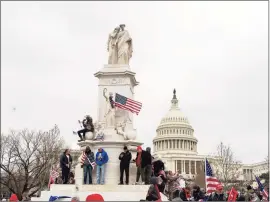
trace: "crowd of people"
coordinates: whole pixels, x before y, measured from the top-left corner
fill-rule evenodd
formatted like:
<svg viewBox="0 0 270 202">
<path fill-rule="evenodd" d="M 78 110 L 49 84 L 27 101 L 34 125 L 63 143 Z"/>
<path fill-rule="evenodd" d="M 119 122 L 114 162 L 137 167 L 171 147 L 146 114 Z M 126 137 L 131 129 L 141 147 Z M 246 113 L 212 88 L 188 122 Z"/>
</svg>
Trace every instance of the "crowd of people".
<svg viewBox="0 0 270 202">
<path fill-rule="evenodd" d="M 135 184 L 141 184 L 150 185 L 145 199 L 141 201 L 161 201 L 161 193 L 167 196 L 170 201 L 228 201 L 229 193 L 224 191 L 223 185 L 218 185 L 215 191 L 210 194 L 194 183 L 181 188 L 180 181 L 182 177 L 178 172 L 174 173 L 171 171 L 165 171 L 164 163 L 160 160 L 156 160 L 152 157 L 150 148 L 149 147 L 144 150 L 138 145 L 137 150 L 136 158 L 132 160 L 132 154 L 125 145 L 119 156 L 120 166 L 120 174 L 119 185 L 129 184 L 129 174 L 130 162 L 135 162 L 137 170 L 136 175 L 136 180 Z M 81 164 L 84 174 L 84 184 L 92 184 L 93 182 L 92 178 L 93 164 L 95 164 L 97 169 L 96 170 L 97 180 L 96 184 L 104 184 L 104 165 L 108 162 L 109 158 L 105 150 L 101 148 L 99 148 L 95 156 L 88 145 L 84 152 L 84 158 L 82 158 Z M 253 188 L 249 185 L 246 189 L 246 191 L 242 191 L 237 193 L 236 201 L 264 201 L 262 193 L 256 189 Z M 72 159 L 67 149 L 60 159 L 60 164 L 62 168 L 62 179 L 64 184 L 68 183 L 69 171 Z"/>
</svg>

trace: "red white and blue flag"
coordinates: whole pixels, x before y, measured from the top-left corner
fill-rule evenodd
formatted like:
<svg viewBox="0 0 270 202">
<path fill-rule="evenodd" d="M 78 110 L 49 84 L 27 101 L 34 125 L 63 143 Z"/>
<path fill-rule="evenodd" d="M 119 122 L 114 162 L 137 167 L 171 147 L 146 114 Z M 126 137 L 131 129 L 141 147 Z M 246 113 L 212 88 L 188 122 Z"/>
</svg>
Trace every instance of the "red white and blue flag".
<svg viewBox="0 0 270 202">
<path fill-rule="evenodd" d="M 91 162 L 87 157 L 85 153 L 86 152 L 83 152 L 80 158 L 80 162 L 82 166 L 83 165 L 86 158 L 90 164 L 90 166 L 91 164 L 93 171 L 96 165 L 96 163 L 95 162 Z"/>
<path fill-rule="evenodd" d="M 215 191 L 216 191 L 218 185 L 221 185 L 221 182 L 215 177 L 214 177 L 212 169 L 207 159 L 206 160 L 205 165 L 206 185 L 206 191 L 207 193 L 211 193 Z"/>
<path fill-rule="evenodd" d="M 256 181 L 258 185 L 258 187 L 262 193 L 263 197 L 264 200 L 268 201 L 268 193 L 264 188 L 261 182 L 260 183 L 260 179 L 256 176 L 255 177 Z"/>
<path fill-rule="evenodd" d="M 127 110 L 138 115 L 142 107 L 142 103 L 138 102 L 121 95 L 117 93 L 116 92 L 115 99 L 115 104 L 114 102 L 115 107 L 122 108 L 120 109 Z"/>
</svg>

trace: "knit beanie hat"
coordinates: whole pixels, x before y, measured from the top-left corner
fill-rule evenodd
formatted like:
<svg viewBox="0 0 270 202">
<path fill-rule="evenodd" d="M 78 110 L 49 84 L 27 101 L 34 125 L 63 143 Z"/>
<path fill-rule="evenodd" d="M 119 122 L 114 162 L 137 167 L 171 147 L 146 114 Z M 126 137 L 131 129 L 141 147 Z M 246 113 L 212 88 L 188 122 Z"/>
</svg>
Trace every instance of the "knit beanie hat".
<svg viewBox="0 0 270 202">
<path fill-rule="evenodd" d="M 88 195 L 86 199 L 86 202 L 94 201 L 97 202 L 104 202 L 104 201 L 103 197 L 99 194 L 90 194 L 92 195 Z"/>
<path fill-rule="evenodd" d="M 13 201 L 18 201 L 18 198 L 16 194 L 12 194 L 9 200 L 10 202 Z"/>
</svg>

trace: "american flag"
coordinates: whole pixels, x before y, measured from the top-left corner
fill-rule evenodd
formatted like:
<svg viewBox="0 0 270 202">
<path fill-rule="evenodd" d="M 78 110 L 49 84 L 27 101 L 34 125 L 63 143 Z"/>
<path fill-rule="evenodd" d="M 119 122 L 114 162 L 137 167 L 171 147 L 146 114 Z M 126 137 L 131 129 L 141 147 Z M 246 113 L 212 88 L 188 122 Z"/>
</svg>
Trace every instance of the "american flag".
<svg viewBox="0 0 270 202">
<path fill-rule="evenodd" d="M 268 199 L 268 195 L 267 191 L 266 191 L 261 183 L 259 178 L 256 176 L 255 177 L 259 188 L 262 193 L 263 197 L 263 199 L 267 201 Z"/>
<path fill-rule="evenodd" d="M 207 159 L 206 160 L 205 164 L 206 184 L 206 191 L 207 193 L 211 193 L 215 191 L 217 187 L 217 185 L 220 185 L 221 183 L 217 178 L 213 176 L 213 172 L 211 167 Z"/>
<path fill-rule="evenodd" d="M 85 152 L 83 152 L 81 156 L 80 161 L 81 165 L 83 165 L 86 158 L 87 158 L 90 164 L 90 166 L 91 164 L 93 171 L 96 165 L 96 163 L 95 162 L 91 162 L 87 157 L 85 154 Z"/>
<path fill-rule="evenodd" d="M 50 185 L 53 184 L 54 184 L 55 180 L 55 179 L 59 177 L 59 172 L 55 171 L 57 170 L 52 168 L 50 173 L 48 186 L 50 189 Z"/>
<path fill-rule="evenodd" d="M 116 92 L 115 99 L 115 106 L 122 109 L 127 110 L 138 115 L 141 109 L 142 105 L 142 103 L 138 102 L 121 95 L 117 93 Z"/>
</svg>

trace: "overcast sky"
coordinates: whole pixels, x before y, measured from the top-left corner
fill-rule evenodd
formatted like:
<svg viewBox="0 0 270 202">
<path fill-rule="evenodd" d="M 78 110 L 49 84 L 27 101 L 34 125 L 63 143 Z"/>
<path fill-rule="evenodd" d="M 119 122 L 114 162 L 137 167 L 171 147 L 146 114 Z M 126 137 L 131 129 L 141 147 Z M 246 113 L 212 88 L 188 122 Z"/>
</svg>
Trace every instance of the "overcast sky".
<svg viewBox="0 0 270 202">
<path fill-rule="evenodd" d="M 145 142 L 145 146 L 152 146 L 152 140 L 156 134 L 155 131 L 161 119 L 169 110 L 173 88 L 176 88 L 180 107 L 191 123 L 199 140 L 198 147 L 199 154 L 208 154 L 213 152 L 220 141 L 231 146 L 237 158 L 245 163 L 261 162 L 268 155 L 268 47 L 267 1 L 261 2 L 252 1 L 248 2 L 205 2 L 107 2 L 1 2 L 1 47 L 2 51 L 1 76 L 1 130 L 6 133 L 10 128 L 17 129 L 25 128 L 46 130 L 58 124 L 69 145 L 74 145 L 78 138 L 71 133 L 78 128 L 77 120 L 83 118 L 84 114 L 89 114 L 95 119 L 97 115 L 97 100 L 98 80 L 93 75 L 107 63 L 106 43 L 109 33 L 118 25 L 124 22 L 133 39 L 134 51 L 130 64 L 132 70 L 136 72 L 136 78 L 141 84 L 135 88 L 135 99 L 143 103 L 142 111 L 135 119 L 139 140 Z M 11 110 L 16 106 L 16 111 Z"/>
</svg>

